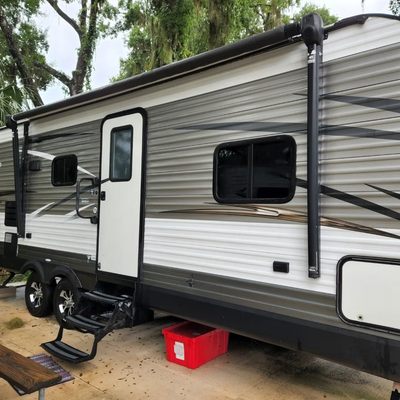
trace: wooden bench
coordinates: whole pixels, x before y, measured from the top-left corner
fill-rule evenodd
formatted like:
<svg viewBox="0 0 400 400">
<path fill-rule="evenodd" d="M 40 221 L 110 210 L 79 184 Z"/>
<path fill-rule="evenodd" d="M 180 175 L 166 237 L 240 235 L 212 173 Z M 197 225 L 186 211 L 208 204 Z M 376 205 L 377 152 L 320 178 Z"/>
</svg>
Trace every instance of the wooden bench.
<svg viewBox="0 0 400 400">
<path fill-rule="evenodd" d="M 45 388 L 58 383 L 62 378 L 60 375 L 25 357 L 1 345 L 0 346 L 0 377 L 2 378 L 12 385 L 23 390 L 26 394 L 39 391 L 39 400 L 44 400 L 45 396 Z"/>
</svg>

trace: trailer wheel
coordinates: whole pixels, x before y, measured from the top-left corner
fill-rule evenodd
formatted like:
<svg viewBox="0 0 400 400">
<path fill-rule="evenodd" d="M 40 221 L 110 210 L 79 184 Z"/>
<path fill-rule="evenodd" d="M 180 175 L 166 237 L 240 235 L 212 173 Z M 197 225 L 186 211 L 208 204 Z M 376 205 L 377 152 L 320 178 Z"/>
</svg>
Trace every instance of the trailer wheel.
<svg viewBox="0 0 400 400">
<path fill-rule="evenodd" d="M 53 306 L 52 301 L 53 297 L 54 287 L 45 283 L 41 281 L 40 276 L 36 272 L 32 272 L 28 278 L 26 285 L 25 292 L 25 300 L 26 306 L 30 314 L 36 317 L 43 317 L 47 316 L 52 313 Z"/>
<path fill-rule="evenodd" d="M 59 324 L 66 329 L 70 328 L 69 324 L 66 322 L 65 317 L 73 314 L 80 297 L 78 289 L 71 282 L 71 281 L 63 277 L 58 283 L 55 289 L 54 293 L 53 304 L 54 314 Z"/>
</svg>

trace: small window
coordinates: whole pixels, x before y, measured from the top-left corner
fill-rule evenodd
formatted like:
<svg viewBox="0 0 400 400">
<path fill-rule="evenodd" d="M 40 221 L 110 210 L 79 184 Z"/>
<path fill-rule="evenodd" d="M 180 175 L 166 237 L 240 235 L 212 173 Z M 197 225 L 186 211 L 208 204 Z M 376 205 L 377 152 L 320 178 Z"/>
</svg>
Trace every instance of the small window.
<svg viewBox="0 0 400 400">
<path fill-rule="evenodd" d="M 73 155 L 58 156 L 53 159 L 52 164 L 52 174 L 51 178 L 53 186 L 68 186 L 75 185 L 77 180 L 77 176 L 78 160 L 76 155 L 72 154 Z"/>
<path fill-rule="evenodd" d="M 132 158 L 133 136 L 133 129 L 130 125 L 125 127 L 116 128 L 111 131 L 110 163 L 110 181 L 130 181 L 132 174 Z"/>
<path fill-rule="evenodd" d="M 291 136 L 284 135 L 248 141 L 223 144 L 217 147 L 214 154 L 214 173 L 213 192 L 215 200 L 222 203 L 284 203 L 290 201 L 294 196 L 296 180 L 296 142 Z"/>
</svg>

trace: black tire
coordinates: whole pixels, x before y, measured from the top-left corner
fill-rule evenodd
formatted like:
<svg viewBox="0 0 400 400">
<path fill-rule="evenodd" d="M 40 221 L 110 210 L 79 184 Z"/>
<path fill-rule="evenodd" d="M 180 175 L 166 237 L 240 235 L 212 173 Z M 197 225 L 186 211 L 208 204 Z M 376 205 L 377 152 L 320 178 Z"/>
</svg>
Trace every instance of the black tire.
<svg viewBox="0 0 400 400">
<path fill-rule="evenodd" d="M 32 272 L 27 280 L 25 291 L 25 300 L 26 306 L 29 312 L 32 316 L 39 317 L 44 317 L 49 315 L 52 313 L 53 305 L 53 297 L 54 287 L 45 283 L 41 281 L 39 274 L 36 272 Z"/>
<path fill-rule="evenodd" d="M 63 278 L 58 283 L 55 289 L 53 299 L 53 308 L 56 319 L 60 325 L 67 329 L 71 328 L 67 322 L 66 323 L 65 317 L 73 314 L 80 297 L 78 288 L 73 285 L 69 279 Z"/>
</svg>

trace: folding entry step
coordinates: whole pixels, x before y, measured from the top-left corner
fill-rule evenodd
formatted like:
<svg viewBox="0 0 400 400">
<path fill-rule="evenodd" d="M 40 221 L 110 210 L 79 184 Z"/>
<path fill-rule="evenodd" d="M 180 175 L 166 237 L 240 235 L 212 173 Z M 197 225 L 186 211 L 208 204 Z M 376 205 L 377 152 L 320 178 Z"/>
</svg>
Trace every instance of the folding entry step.
<svg viewBox="0 0 400 400">
<path fill-rule="evenodd" d="M 44 343 L 41 346 L 49 353 L 61 359 L 74 363 L 78 363 L 90 360 L 94 358 L 95 354 L 94 355 L 86 353 L 64 343 L 60 340 L 56 339 L 56 340 L 50 342 Z"/>
<path fill-rule="evenodd" d="M 90 292 L 83 292 L 82 296 L 87 299 L 92 301 L 110 305 L 114 305 L 115 303 L 116 302 L 130 299 L 132 298 L 126 295 L 120 296 L 116 296 L 104 293 L 97 291 L 92 291 Z"/>
<path fill-rule="evenodd" d="M 98 342 L 109 333 L 113 330 L 123 328 L 132 324 L 135 316 L 135 310 L 133 304 L 133 298 L 129 296 L 116 296 L 96 291 L 91 292 L 83 292 L 77 307 L 77 313 L 71 316 L 66 316 L 65 321 L 68 327 L 82 332 L 94 335 L 94 340 L 91 352 L 87 353 L 73 347 L 63 342 L 64 327 L 60 326 L 58 334 L 55 340 L 45 343 L 41 345 L 45 350 L 54 356 L 66 361 L 77 363 L 88 361 L 92 359 L 96 356 Z M 92 311 L 96 309 L 95 313 Z"/>
<path fill-rule="evenodd" d="M 88 318 L 82 315 L 73 315 L 75 316 L 71 316 L 67 317 L 67 322 L 71 325 L 78 329 L 86 331 L 89 333 L 95 334 L 99 332 L 101 330 L 106 328 L 106 324 L 104 323 L 99 322 L 90 318 Z"/>
</svg>

